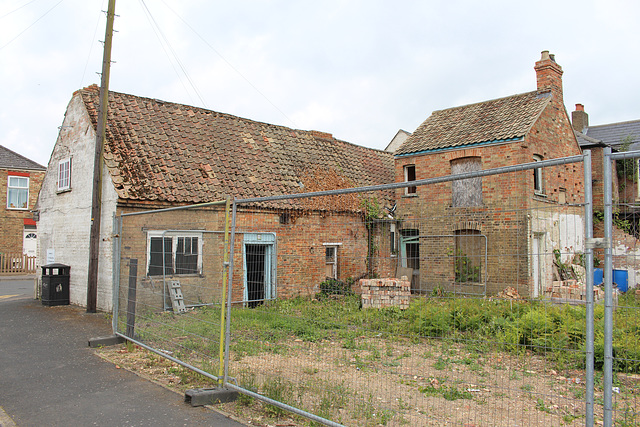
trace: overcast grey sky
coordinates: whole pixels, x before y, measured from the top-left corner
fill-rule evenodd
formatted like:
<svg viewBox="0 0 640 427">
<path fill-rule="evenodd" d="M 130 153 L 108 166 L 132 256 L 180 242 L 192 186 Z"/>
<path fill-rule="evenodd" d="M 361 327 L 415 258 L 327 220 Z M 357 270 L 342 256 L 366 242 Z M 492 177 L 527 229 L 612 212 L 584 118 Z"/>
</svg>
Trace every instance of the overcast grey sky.
<svg viewBox="0 0 640 427">
<path fill-rule="evenodd" d="M 247 118 L 300 129 L 330 132 L 337 138 L 368 147 L 383 149 L 400 128 L 411 132 L 435 110 L 535 90 L 534 64 L 542 50 L 549 50 L 564 69 L 565 104 L 570 113 L 576 103 L 583 103 L 593 125 L 640 119 L 640 52 L 640 2 L 630 0 L 442 1 L 329 0 L 325 1 L 263 0 L 117 0 L 110 90 L 202 107 Z M 100 80 L 107 0 L 0 0 L 0 144 L 47 166 L 68 103 L 74 91 Z"/>
</svg>

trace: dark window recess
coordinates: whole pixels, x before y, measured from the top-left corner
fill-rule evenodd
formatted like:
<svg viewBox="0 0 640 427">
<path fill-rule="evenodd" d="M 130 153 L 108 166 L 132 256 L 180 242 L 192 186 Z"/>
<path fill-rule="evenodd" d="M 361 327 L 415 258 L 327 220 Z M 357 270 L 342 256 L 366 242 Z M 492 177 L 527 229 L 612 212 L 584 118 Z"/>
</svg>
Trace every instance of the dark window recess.
<svg viewBox="0 0 640 427">
<path fill-rule="evenodd" d="M 419 230 L 415 229 L 405 229 L 401 230 L 401 234 L 405 239 L 415 237 L 415 238 L 405 244 L 406 257 L 407 267 L 415 270 L 419 270 L 420 266 L 420 244 L 418 238 L 419 234 Z"/>
<path fill-rule="evenodd" d="M 172 251 L 172 240 L 169 236 L 164 238 L 164 249 L 163 251 L 162 237 L 150 237 L 150 247 L 149 276 L 159 276 L 163 275 L 163 253 L 164 255 L 164 265 L 165 269 L 164 271 L 165 275 L 169 275 L 173 274 Z"/>
<path fill-rule="evenodd" d="M 265 296 L 265 277 L 266 245 L 248 244 L 246 246 L 247 280 L 247 291 L 248 307 L 255 307 L 263 303 Z"/>
<path fill-rule="evenodd" d="M 291 223 L 291 215 L 292 214 L 284 212 L 286 213 L 281 213 L 279 219 L 280 217 L 280 224 L 287 224 Z"/>
<path fill-rule="evenodd" d="M 414 165 L 410 165 L 405 167 L 405 177 L 407 182 L 417 181 L 416 180 L 416 172 L 415 167 Z M 410 187 L 406 187 L 406 194 L 415 194 L 417 190 L 418 189 L 414 186 Z"/>
<path fill-rule="evenodd" d="M 177 237 L 176 260 L 176 269 L 175 274 L 198 274 L 198 269 L 197 263 L 198 259 L 198 237 Z"/>
</svg>

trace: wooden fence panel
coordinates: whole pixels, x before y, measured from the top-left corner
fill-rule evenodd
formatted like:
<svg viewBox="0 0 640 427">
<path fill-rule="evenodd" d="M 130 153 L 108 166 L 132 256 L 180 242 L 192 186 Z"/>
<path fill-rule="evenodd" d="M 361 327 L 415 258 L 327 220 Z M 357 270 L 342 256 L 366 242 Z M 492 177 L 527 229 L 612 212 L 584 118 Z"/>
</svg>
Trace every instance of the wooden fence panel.
<svg viewBox="0 0 640 427">
<path fill-rule="evenodd" d="M 36 257 L 28 256 L 21 253 L 0 253 L 0 275 L 19 274 L 32 274 L 36 273 Z"/>
</svg>

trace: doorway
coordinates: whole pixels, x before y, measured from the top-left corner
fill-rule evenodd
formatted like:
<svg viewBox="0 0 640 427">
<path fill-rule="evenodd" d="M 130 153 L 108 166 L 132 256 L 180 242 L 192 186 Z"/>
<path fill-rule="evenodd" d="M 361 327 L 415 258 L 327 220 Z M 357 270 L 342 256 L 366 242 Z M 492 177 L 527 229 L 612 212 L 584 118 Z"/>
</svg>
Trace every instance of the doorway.
<svg viewBox="0 0 640 427">
<path fill-rule="evenodd" d="M 255 307 L 261 304 L 266 300 L 275 298 L 275 235 L 271 234 L 251 233 L 247 233 L 244 239 L 244 301 L 248 307 Z"/>
<path fill-rule="evenodd" d="M 544 233 L 535 233 L 532 242 L 532 264 L 533 286 L 532 298 L 539 298 L 542 294 L 544 258 Z"/>
</svg>

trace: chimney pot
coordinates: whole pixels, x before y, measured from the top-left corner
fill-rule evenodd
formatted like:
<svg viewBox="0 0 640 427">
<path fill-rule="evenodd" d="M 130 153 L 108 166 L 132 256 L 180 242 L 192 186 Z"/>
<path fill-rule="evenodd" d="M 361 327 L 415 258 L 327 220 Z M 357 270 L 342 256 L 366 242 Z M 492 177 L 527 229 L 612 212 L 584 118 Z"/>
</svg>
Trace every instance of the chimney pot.
<svg viewBox="0 0 640 427">
<path fill-rule="evenodd" d="M 577 104 L 576 105 L 576 111 L 584 111 L 584 105 L 579 103 Z"/>
<path fill-rule="evenodd" d="M 550 59 L 549 51 L 547 50 L 541 52 L 541 61 L 544 61 Z"/>
</svg>

